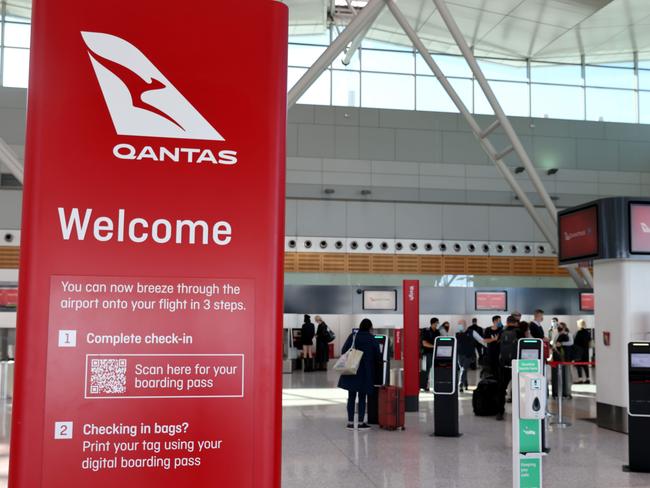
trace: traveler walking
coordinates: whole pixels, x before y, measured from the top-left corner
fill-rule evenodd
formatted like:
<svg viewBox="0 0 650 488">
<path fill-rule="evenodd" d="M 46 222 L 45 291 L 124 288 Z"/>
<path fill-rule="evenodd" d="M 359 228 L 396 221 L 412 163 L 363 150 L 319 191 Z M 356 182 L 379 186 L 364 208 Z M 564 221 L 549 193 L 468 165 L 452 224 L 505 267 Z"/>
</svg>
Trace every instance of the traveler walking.
<svg viewBox="0 0 650 488">
<path fill-rule="evenodd" d="M 544 329 L 542 324 L 544 319 L 544 311 L 540 309 L 536 309 L 534 313 L 534 319 L 529 323 L 531 337 L 539 339 L 545 339 L 545 334 Z"/>
<path fill-rule="evenodd" d="M 578 330 L 575 335 L 574 340 L 574 361 L 579 362 L 590 362 L 590 351 L 592 339 L 591 332 L 587 329 L 585 320 L 579 319 L 577 322 Z M 581 365 L 576 366 L 578 377 L 577 384 L 590 384 L 590 371 L 589 366 Z M 583 372 L 586 378 L 583 381 Z"/>
<path fill-rule="evenodd" d="M 468 388 L 468 371 L 476 358 L 475 346 L 476 342 L 473 336 L 474 331 L 467 327 L 466 321 L 461 319 L 458 323 L 456 336 L 457 344 L 457 351 L 458 361 L 460 368 L 459 392 L 462 393 Z"/>
<path fill-rule="evenodd" d="M 484 341 L 487 346 L 486 356 L 485 373 L 490 374 L 496 378 L 499 373 L 499 353 L 500 349 L 499 342 L 499 338 L 502 332 L 503 326 L 501 322 L 501 316 L 497 315 L 492 317 L 492 325 L 484 331 Z"/>
<path fill-rule="evenodd" d="M 567 362 L 572 360 L 572 354 L 573 338 L 566 323 L 561 322 L 558 324 L 556 336 L 552 344 L 553 352 L 553 360 L 559 362 Z M 572 398 L 571 391 L 572 383 L 571 372 L 571 368 L 566 366 L 553 368 L 552 373 L 552 394 L 555 399 L 560 395 L 558 381 L 559 371 L 563 371 L 562 382 L 563 388 L 561 393 L 564 398 Z"/>
<path fill-rule="evenodd" d="M 435 339 L 441 335 L 441 333 L 438 328 L 439 320 L 435 317 L 430 320 L 430 327 L 426 329 L 422 332 L 422 344 L 423 354 L 425 361 L 425 375 L 426 375 L 420 383 L 421 388 L 425 391 L 429 391 L 429 380 L 433 362 L 433 351 L 435 343 Z"/>
<path fill-rule="evenodd" d="M 477 340 L 474 343 L 475 353 L 478 358 L 478 364 L 482 364 L 485 352 L 485 348 Z M 468 329 L 477 334 L 482 338 L 484 332 L 483 328 L 478 325 L 478 318 L 472 318 L 472 322 Z M 473 362 L 472 369 L 476 369 L 476 358 Z"/>
<path fill-rule="evenodd" d="M 381 355 L 378 343 L 371 334 L 372 322 L 366 318 L 361 321 L 358 332 L 350 334 L 342 349 L 342 353 L 347 352 L 352 346 L 363 353 L 356 375 L 341 375 L 337 386 L 348 391 L 347 410 L 348 419 L 347 430 L 355 430 L 354 420 L 355 405 L 358 398 L 358 417 L 357 430 L 367 430 L 371 428 L 365 421 L 366 405 L 367 397 L 375 393 L 375 383 L 376 371 L 380 367 Z"/>
<path fill-rule="evenodd" d="M 316 364 L 316 370 L 321 371 L 327 371 L 327 367 L 329 360 L 329 347 L 330 337 L 329 330 L 327 325 L 320 316 L 316 316 L 314 320 L 317 325 L 316 336 L 316 356 L 315 360 Z"/>
<path fill-rule="evenodd" d="M 503 420 L 505 412 L 506 393 L 512 377 L 512 373 L 511 364 L 513 359 L 516 359 L 518 343 L 521 335 L 516 318 L 510 315 L 506 321 L 506 325 L 499 339 L 499 344 L 500 348 L 499 355 L 499 364 L 500 400 L 501 401 L 499 413 L 497 415 L 497 420 Z"/>
<path fill-rule="evenodd" d="M 301 328 L 301 338 L 303 357 L 303 372 L 311 372 L 314 370 L 313 357 L 313 341 L 315 334 L 315 326 L 311 321 L 311 317 L 305 313 L 304 318 L 304 322 Z"/>
</svg>

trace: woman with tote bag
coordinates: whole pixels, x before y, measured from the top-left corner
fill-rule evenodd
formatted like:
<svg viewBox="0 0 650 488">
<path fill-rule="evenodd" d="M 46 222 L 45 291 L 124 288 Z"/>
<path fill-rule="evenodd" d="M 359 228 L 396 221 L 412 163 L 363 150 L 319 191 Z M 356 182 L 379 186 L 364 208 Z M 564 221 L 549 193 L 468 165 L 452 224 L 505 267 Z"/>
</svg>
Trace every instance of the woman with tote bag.
<svg viewBox="0 0 650 488">
<path fill-rule="evenodd" d="M 358 414 L 358 430 L 366 430 L 371 428 L 365 423 L 366 401 L 368 395 L 374 393 L 376 372 L 381 360 L 381 355 L 378 343 L 370 332 L 372 328 L 372 322 L 366 318 L 361 321 L 358 332 L 350 335 L 342 348 L 343 355 L 352 349 L 362 353 L 356 374 L 342 374 L 339 380 L 338 387 L 348 391 L 347 411 L 348 415 L 347 430 L 355 430 L 354 420 L 355 406 L 357 398 L 359 403 Z"/>
</svg>

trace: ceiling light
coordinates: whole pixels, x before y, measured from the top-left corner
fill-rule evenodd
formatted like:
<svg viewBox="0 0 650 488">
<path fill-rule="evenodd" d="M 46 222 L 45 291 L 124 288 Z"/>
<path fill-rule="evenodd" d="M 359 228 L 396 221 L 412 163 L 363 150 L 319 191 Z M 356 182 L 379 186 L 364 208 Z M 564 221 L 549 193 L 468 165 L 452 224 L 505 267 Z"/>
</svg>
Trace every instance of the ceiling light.
<svg viewBox="0 0 650 488">
<path fill-rule="evenodd" d="M 331 188 L 325 188 L 323 191 L 324 194 L 330 195 L 335 193 L 335 190 Z"/>
<path fill-rule="evenodd" d="M 516 175 L 517 174 L 520 174 L 524 172 L 525 170 L 525 168 L 521 166 L 520 167 L 516 167 L 514 171 Z"/>
<path fill-rule="evenodd" d="M 548 170 L 547 171 L 547 175 L 552 176 L 550 175 L 555 175 L 558 171 L 558 169 L 556 168 L 552 168 Z"/>
<path fill-rule="evenodd" d="M 371 195 L 372 193 L 372 191 L 368 189 L 361 190 L 361 195 L 368 196 L 366 195 Z"/>
</svg>

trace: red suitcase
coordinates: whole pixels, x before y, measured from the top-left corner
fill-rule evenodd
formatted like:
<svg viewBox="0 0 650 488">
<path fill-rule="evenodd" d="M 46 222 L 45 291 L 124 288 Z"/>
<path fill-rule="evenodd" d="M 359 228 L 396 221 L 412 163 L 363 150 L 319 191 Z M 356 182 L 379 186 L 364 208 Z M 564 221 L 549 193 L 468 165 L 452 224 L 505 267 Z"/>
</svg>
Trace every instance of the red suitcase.
<svg viewBox="0 0 650 488">
<path fill-rule="evenodd" d="M 379 424 L 380 428 L 388 430 L 395 430 L 399 429 L 404 430 L 405 426 L 405 400 L 403 390 L 395 386 L 383 386 L 379 388 Z"/>
</svg>

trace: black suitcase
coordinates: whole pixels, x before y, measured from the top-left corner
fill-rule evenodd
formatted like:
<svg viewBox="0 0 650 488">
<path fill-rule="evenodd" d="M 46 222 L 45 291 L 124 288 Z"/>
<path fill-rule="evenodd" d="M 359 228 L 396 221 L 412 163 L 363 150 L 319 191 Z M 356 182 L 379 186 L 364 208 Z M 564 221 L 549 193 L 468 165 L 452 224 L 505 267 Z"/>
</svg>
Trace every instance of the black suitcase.
<svg viewBox="0 0 650 488">
<path fill-rule="evenodd" d="M 500 396 L 501 394 L 498 381 L 494 378 L 488 377 L 481 380 L 473 393 L 472 402 L 473 409 L 476 416 L 488 416 L 497 415 L 501 407 Z"/>
</svg>

